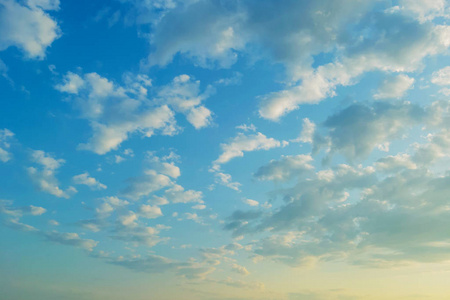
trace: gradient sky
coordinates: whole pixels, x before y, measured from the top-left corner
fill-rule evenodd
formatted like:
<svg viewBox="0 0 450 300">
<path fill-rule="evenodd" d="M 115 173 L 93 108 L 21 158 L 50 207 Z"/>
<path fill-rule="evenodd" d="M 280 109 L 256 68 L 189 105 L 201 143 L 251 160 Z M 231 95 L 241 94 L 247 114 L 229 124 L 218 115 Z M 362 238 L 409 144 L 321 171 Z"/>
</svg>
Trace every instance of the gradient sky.
<svg viewBox="0 0 450 300">
<path fill-rule="evenodd" d="M 69 0 L 0 0 L 0 300 L 112 300 L 235 299 L 316 300 L 447 299 L 450 292 L 450 45 L 450 3 L 445 0 L 116 0 L 105 1 Z"/>
</svg>

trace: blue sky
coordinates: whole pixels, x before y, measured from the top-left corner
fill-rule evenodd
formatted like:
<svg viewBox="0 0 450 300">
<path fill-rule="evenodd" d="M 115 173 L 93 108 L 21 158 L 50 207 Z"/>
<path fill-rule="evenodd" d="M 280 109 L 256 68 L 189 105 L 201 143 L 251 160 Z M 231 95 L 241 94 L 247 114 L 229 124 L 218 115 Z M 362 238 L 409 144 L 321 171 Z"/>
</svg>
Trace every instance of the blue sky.
<svg viewBox="0 0 450 300">
<path fill-rule="evenodd" d="M 444 279 L 450 269 L 449 191 L 450 183 L 450 130 L 449 3 L 445 0 L 343 0 L 281 0 L 122 0 L 100 1 L 30 0 L 0 0 L 0 281 L 0 299 L 288 299 L 445 299 L 450 291 Z"/>
</svg>

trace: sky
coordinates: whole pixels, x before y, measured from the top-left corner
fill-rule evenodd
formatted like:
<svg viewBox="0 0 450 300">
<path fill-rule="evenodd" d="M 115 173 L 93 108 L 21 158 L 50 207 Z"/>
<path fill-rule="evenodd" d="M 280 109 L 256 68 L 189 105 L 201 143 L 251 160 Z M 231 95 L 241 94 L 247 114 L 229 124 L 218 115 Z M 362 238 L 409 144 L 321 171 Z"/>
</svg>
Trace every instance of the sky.
<svg viewBox="0 0 450 300">
<path fill-rule="evenodd" d="M 448 299 L 450 292 L 450 39 L 450 2 L 445 0 L 116 0 L 105 1 L 69 0 L 0 0 L 0 298 L 7 300 L 144 300 L 203 299 L 320 300 Z"/>
</svg>

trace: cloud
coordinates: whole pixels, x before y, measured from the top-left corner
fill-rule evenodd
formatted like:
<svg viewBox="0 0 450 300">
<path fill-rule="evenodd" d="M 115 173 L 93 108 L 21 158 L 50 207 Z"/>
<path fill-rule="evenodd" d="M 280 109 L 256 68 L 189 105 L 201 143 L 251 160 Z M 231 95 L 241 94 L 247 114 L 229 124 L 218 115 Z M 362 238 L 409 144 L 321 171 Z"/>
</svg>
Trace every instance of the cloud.
<svg viewBox="0 0 450 300">
<path fill-rule="evenodd" d="M 284 156 L 279 160 L 273 160 L 268 164 L 259 168 L 257 172 L 253 175 L 260 180 L 283 181 L 287 181 L 295 177 L 307 174 L 315 168 L 310 164 L 313 160 L 312 156 L 306 155 L 297 155 L 295 156 Z"/>
<path fill-rule="evenodd" d="M 38 232 L 40 231 L 36 228 L 30 225 L 22 223 L 17 219 L 9 219 L 4 222 L 4 224 L 8 227 L 13 228 L 11 229 L 27 232 Z"/>
<path fill-rule="evenodd" d="M 92 189 L 95 190 L 100 190 L 105 189 L 108 187 L 107 186 L 101 183 L 96 179 L 92 177 L 90 177 L 88 172 L 86 172 L 75 176 L 72 178 L 75 184 L 83 185 L 87 185 L 88 186 Z"/>
<path fill-rule="evenodd" d="M 393 104 L 377 102 L 370 105 L 356 103 L 329 117 L 324 123 L 324 127 L 328 129 L 329 135 L 324 138 L 316 135 L 313 142 L 314 152 L 323 147 L 328 149 L 330 158 L 337 151 L 342 154 L 351 161 L 367 157 L 377 145 L 383 144 L 394 139 L 398 139 L 415 125 L 425 122 L 429 115 L 425 109 L 407 102 Z"/>
<path fill-rule="evenodd" d="M 434 72 L 433 71 L 431 82 L 437 85 L 443 86 L 447 86 L 450 85 L 450 67 L 446 67 Z"/>
<path fill-rule="evenodd" d="M 398 98 L 403 97 L 407 90 L 411 89 L 415 80 L 414 79 L 402 74 L 397 76 L 393 78 L 389 78 L 383 81 L 377 92 L 374 96 L 375 99 Z"/>
<path fill-rule="evenodd" d="M 199 191 L 190 190 L 186 190 L 181 186 L 177 184 L 174 185 L 174 186 L 166 190 L 164 196 L 169 202 L 174 203 L 203 203 L 203 193 Z"/>
<path fill-rule="evenodd" d="M 42 59 L 45 57 L 47 48 L 57 39 L 61 36 L 61 32 L 57 23 L 46 11 L 59 9 L 59 1 L 30 0 L 23 4 L 16 1 L 8 0 L 0 0 L 0 51 L 8 48 L 14 46 L 22 50 L 27 58 L 38 59 Z"/>
<path fill-rule="evenodd" d="M 64 245 L 68 245 L 73 246 L 84 249 L 84 250 L 91 251 L 97 246 L 98 242 L 90 239 L 83 239 L 76 233 L 63 233 L 55 231 L 53 231 L 49 232 L 43 233 L 47 240 Z"/>
<path fill-rule="evenodd" d="M 172 182 L 168 176 L 160 174 L 153 170 L 146 170 L 144 175 L 138 177 L 130 178 L 126 181 L 130 184 L 123 190 L 122 190 L 121 194 L 132 199 L 136 200 L 151 193 L 159 190 L 172 184 Z"/>
<path fill-rule="evenodd" d="M 401 9 L 417 18 L 420 22 L 424 22 L 432 20 L 437 17 L 442 17 L 449 18 L 449 10 L 448 3 L 444 0 L 429 1 L 419 0 L 400 0 L 399 3 Z"/>
<path fill-rule="evenodd" d="M 411 160 L 411 156 L 407 154 L 398 154 L 394 156 L 389 156 L 378 159 L 376 163 L 375 164 L 376 169 L 379 170 L 387 172 L 393 172 L 400 171 L 405 169 L 416 169 L 417 165 Z"/>
<path fill-rule="evenodd" d="M 367 36 L 363 33 L 360 41 L 348 41 L 349 45 L 344 45 L 346 54 L 341 60 L 322 65 L 303 75 L 301 83 L 293 87 L 266 95 L 262 99 L 259 112 L 261 117 L 272 120 L 277 120 L 284 115 L 299 108 L 301 104 L 315 104 L 325 99 L 336 95 L 336 87 L 341 86 L 349 86 L 355 84 L 364 73 L 377 70 L 385 72 L 406 72 L 413 71 L 419 67 L 423 58 L 443 52 L 448 48 L 449 27 L 445 26 L 415 23 L 404 16 L 397 14 L 375 14 L 366 17 L 359 25 L 363 28 L 370 28 L 372 34 Z"/>
<path fill-rule="evenodd" d="M 231 189 L 236 191 L 240 191 L 240 186 L 242 185 L 238 182 L 233 182 L 232 180 L 232 176 L 229 174 L 217 171 L 217 172 L 214 173 L 215 178 L 215 182 L 219 184 L 223 185 Z"/>
<path fill-rule="evenodd" d="M 186 264 L 176 262 L 165 257 L 154 255 L 148 255 L 142 258 L 141 257 L 135 258 L 128 258 L 120 257 L 114 260 L 109 261 L 109 263 L 116 265 L 122 266 L 135 271 L 149 273 L 162 273 L 168 271 L 175 270 L 180 267 Z"/>
<path fill-rule="evenodd" d="M 139 207 L 139 215 L 145 218 L 152 219 L 157 218 L 163 215 L 160 208 L 157 206 L 155 206 L 147 205 L 144 204 Z"/>
<path fill-rule="evenodd" d="M 50 194 L 60 198 L 71 198 L 69 197 L 77 192 L 77 191 L 74 187 L 70 187 L 63 191 L 59 186 L 58 181 L 55 176 L 56 170 L 62 166 L 66 162 L 62 159 L 55 159 L 49 154 L 41 150 L 33 150 L 31 156 L 31 160 L 35 163 L 41 166 L 41 168 L 29 167 L 27 168 L 27 172 L 33 182 L 38 189 L 42 191 Z"/>
<path fill-rule="evenodd" d="M 273 138 L 268 138 L 262 133 L 258 132 L 258 133 L 251 135 L 247 135 L 240 133 L 228 143 L 224 144 L 221 144 L 222 152 L 218 158 L 213 162 L 216 165 L 224 164 L 236 157 L 243 157 L 245 152 L 260 150 L 268 150 L 272 148 L 280 147 L 281 143 Z"/>
<path fill-rule="evenodd" d="M 246 268 L 237 264 L 232 264 L 232 271 L 239 274 L 244 275 L 249 275 L 250 273 Z"/>
<path fill-rule="evenodd" d="M 305 103 L 317 103 L 326 98 L 336 96 L 336 87 L 354 85 L 364 73 L 372 71 L 393 72 L 410 72 L 420 67 L 422 58 L 444 52 L 449 45 L 448 41 L 449 27 L 445 25 L 436 25 L 426 21 L 438 16 L 447 16 L 448 8 L 444 0 L 434 1 L 404 0 L 394 9 L 380 11 L 376 6 L 377 1 L 366 1 L 362 2 L 344 1 L 338 4 L 330 0 L 315 1 L 307 5 L 302 1 L 287 1 L 282 3 L 272 0 L 262 4 L 257 1 L 241 3 L 225 4 L 219 1 L 188 1 L 164 11 L 153 25 L 153 34 L 149 38 L 154 50 L 149 56 L 147 64 L 164 66 L 171 62 L 174 56 L 183 55 L 202 67 L 229 67 L 235 63 L 240 55 L 252 55 L 258 59 L 266 59 L 274 63 L 281 63 L 285 66 L 287 77 L 287 88 L 262 97 L 259 112 L 262 118 L 276 120 Z M 399 77 L 397 88 L 387 86 L 377 96 L 400 97 L 401 90 L 405 91 L 408 82 Z M 336 59 L 324 63 L 316 60 L 319 54 L 333 55 Z"/>
<path fill-rule="evenodd" d="M 212 113 L 200 103 L 212 93 L 211 88 L 207 88 L 202 94 L 200 90 L 200 82 L 193 80 L 189 75 L 181 75 L 174 78 L 172 82 L 165 86 L 159 87 L 153 87 L 150 79 L 145 75 L 136 75 L 124 74 L 124 85 L 119 85 L 95 73 L 80 75 L 68 72 L 64 77 L 61 83 L 55 86 L 58 91 L 70 94 L 75 107 L 80 111 L 81 117 L 89 121 L 93 134 L 88 143 L 80 144 L 80 149 L 93 151 L 98 154 L 103 154 L 116 149 L 134 133 L 140 133 L 147 138 L 157 134 L 173 136 L 181 130 L 176 124 L 175 113 L 182 113 L 186 115 L 188 121 L 197 129 L 208 126 L 211 122 Z M 155 99 L 149 99 L 149 91 L 152 87 L 156 93 Z"/>
<path fill-rule="evenodd" d="M 259 202 L 255 200 L 251 199 L 243 199 L 242 202 L 250 206 L 259 206 Z"/>
<path fill-rule="evenodd" d="M 200 81 L 192 79 L 192 78 L 186 74 L 175 77 L 171 83 L 161 88 L 158 92 L 159 102 L 166 104 L 173 108 L 176 112 L 183 113 L 186 117 L 189 123 L 197 129 L 209 126 L 212 121 L 212 115 L 211 111 L 201 104 L 206 99 L 214 92 L 214 89 L 209 85 L 203 94 L 200 91 Z"/>
<path fill-rule="evenodd" d="M 9 130 L 5 128 L 0 130 L 0 161 L 2 162 L 6 162 L 12 159 L 12 154 L 8 151 L 10 147 L 10 140 L 14 137 L 14 133 Z"/>
<path fill-rule="evenodd" d="M 356 265 L 387 268 L 419 262 L 443 262 L 449 259 L 447 237 L 448 220 L 447 197 L 450 178 L 448 172 L 436 173 L 431 167 L 438 164 L 441 159 L 450 157 L 448 150 L 450 139 L 446 128 L 427 137 L 427 142 L 422 144 L 412 144 L 407 148 L 415 150 L 412 154 L 399 153 L 380 158 L 371 166 L 352 167 L 347 165 L 341 165 L 306 176 L 300 176 L 292 187 L 279 189 L 271 192 L 271 198 L 282 200 L 281 205 L 268 212 L 254 211 L 237 211 L 228 218 L 225 229 L 232 231 L 234 236 L 245 234 L 251 234 L 255 236 L 251 246 L 254 255 L 292 266 L 310 266 L 322 261 L 343 260 Z"/>
</svg>

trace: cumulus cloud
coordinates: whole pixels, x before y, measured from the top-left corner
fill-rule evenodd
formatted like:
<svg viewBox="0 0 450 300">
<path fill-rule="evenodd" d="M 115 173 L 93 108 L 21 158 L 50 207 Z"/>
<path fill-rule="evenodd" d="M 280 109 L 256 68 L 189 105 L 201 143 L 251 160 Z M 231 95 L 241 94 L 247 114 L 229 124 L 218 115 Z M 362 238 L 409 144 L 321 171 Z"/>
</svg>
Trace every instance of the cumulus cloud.
<svg viewBox="0 0 450 300">
<path fill-rule="evenodd" d="M 251 199 L 243 199 L 242 202 L 250 206 L 259 206 L 259 202 L 255 200 Z"/>
<path fill-rule="evenodd" d="M 12 159 L 12 155 L 9 151 L 10 146 L 10 142 L 12 138 L 15 134 L 9 130 L 5 128 L 0 130 L 0 161 L 2 162 L 6 162 Z"/>
<path fill-rule="evenodd" d="M 107 186 L 101 183 L 96 179 L 92 177 L 90 177 L 88 172 L 86 172 L 75 176 L 72 178 L 75 184 L 84 185 L 86 185 L 90 187 L 91 189 L 98 190 L 106 189 L 108 187 Z"/>
<path fill-rule="evenodd" d="M 152 219 L 157 218 L 163 215 L 161 209 L 157 206 L 155 206 L 147 205 L 144 204 L 139 207 L 139 215 L 145 218 Z"/>
<path fill-rule="evenodd" d="M 242 185 L 238 182 L 234 182 L 232 179 L 232 176 L 229 174 L 218 171 L 212 170 L 216 172 L 214 174 L 215 178 L 215 182 L 236 191 L 240 191 L 240 186 Z"/>
<path fill-rule="evenodd" d="M 64 198 L 71 198 L 69 197 L 77 192 L 77 191 L 74 187 L 70 187 L 64 190 L 59 187 L 59 183 L 55 175 L 56 171 L 66 162 L 62 159 L 55 159 L 49 154 L 43 151 L 39 150 L 33 150 L 31 156 L 31 160 L 37 164 L 41 166 L 37 168 L 35 167 L 28 167 L 27 170 L 29 176 L 37 188 L 42 191 L 53 195 L 57 197 Z"/>
<path fill-rule="evenodd" d="M 315 168 L 310 164 L 313 160 L 312 156 L 306 155 L 298 155 L 296 156 L 284 156 L 279 160 L 273 160 L 268 164 L 259 168 L 257 172 L 253 175 L 260 180 L 282 181 L 286 181 L 298 176 L 301 176 L 307 174 Z"/>
<path fill-rule="evenodd" d="M 273 138 L 269 138 L 260 132 L 251 135 L 247 135 L 240 133 L 228 143 L 221 144 L 222 152 L 218 158 L 213 162 L 216 165 L 224 164 L 236 157 L 240 157 L 244 156 L 244 152 L 247 152 L 259 150 L 268 150 L 272 148 L 280 147 L 282 144 L 277 140 Z"/>
<path fill-rule="evenodd" d="M 197 129 L 210 125 L 212 113 L 200 103 L 210 95 L 209 88 L 202 94 L 199 87 L 200 82 L 192 80 L 188 75 L 182 75 L 175 78 L 171 84 L 158 88 L 156 99 L 148 99 L 148 89 L 152 87 L 151 80 L 145 75 L 132 76 L 128 74 L 124 79 L 125 84 L 121 86 L 95 73 L 80 75 L 68 72 L 60 84 L 54 86 L 57 90 L 72 95 L 73 104 L 80 112 L 82 117 L 90 122 L 93 134 L 89 142 L 79 145 L 80 149 L 89 150 L 99 154 L 103 154 L 116 149 L 134 133 L 138 132 L 146 137 L 150 137 L 158 133 L 164 135 L 176 135 L 180 129 L 176 124 L 175 116 L 176 112 L 185 114 L 189 122 Z"/>
<path fill-rule="evenodd" d="M 42 59 L 45 57 L 47 48 L 51 46 L 54 41 L 61 36 L 61 31 L 55 19 L 50 16 L 47 11 L 59 9 L 59 0 L 31 0 L 20 2 L 9 0 L 0 0 L 0 51 L 8 48 L 12 46 L 19 48 L 25 55 L 25 57 L 35 59 Z"/>
<path fill-rule="evenodd" d="M 275 120 L 307 103 L 317 103 L 326 98 L 336 96 L 336 87 L 354 85 L 364 73 L 372 71 L 393 72 L 409 72 L 417 69 L 425 57 L 444 52 L 449 45 L 449 27 L 445 25 L 436 25 L 426 21 L 438 16 L 445 16 L 448 9 L 445 1 L 402 0 L 396 8 L 376 12 L 375 1 L 356 2 L 351 0 L 338 3 L 330 0 L 321 0 L 307 5 L 302 1 L 288 1 L 281 4 L 277 1 L 269 1 L 262 4 L 258 1 L 228 4 L 218 1 L 194 1 L 175 6 L 161 15 L 161 19 L 153 25 L 154 33 L 149 40 L 154 46 L 154 50 L 149 57 L 149 64 L 163 66 L 171 62 L 174 56 L 178 54 L 188 57 L 201 66 L 206 67 L 216 66 L 228 67 L 236 61 L 239 54 L 251 54 L 285 65 L 287 77 L 287 88 L 262 97 L 259 112 L 263 118 Z M 411 85 L 411 81 L 398 76 L 396 86 L 387 84 L 377 95 L 381 97 L 400 97 Z M 318 54 L 334 54 L 336 59 L 313 67 Z"/>
<path fill-rule="evenodd" d="M 411 89 L 413 87 L 414 79 L 409 77 L 406 75 L 399 75 L 393 78 L 389 78 L 383 81 L 377 92 L 374 96 L 375 99 L 398 98 L 403 97 L 407 90 Z"/>
<path fill-rule="evenodd" d="M 31 205 L 27 206 L 17 207 L 12 207 L 13 201 L 4 200 L 0 200 L 0 213 L 11 216 L 11 217 L 18 218 L 22 217 L 23 215 L 27 215 L 38 216 L 43 214 L 47 211 L 45 208 Z"/>
<path fill-rule="evenodd" d="M 146 170 L 144 175 L 138 177 L 130 178 L 126 181 L 130 184 L 122 191 L 122 195 L 136 200 L 141 197 L 146 196 L 153 192 L 157 191 L 172 184 L 172 182 L 168 176 L 160 174 L 153 170 Z"/>
<path fill-rule="evenodd" d="M 394 104 L 377 102 L 369 106 L 365 104 L 354 104 L 335 114 L 329 117 L 323 124 L 329 131 L 329 135 L 325 137 L 315 136 L 313 143 L 315 152 L 322 147 L 327 148 L 330 156 L 337 152 L 343 154 L 347 159 L 352 160 L 359 159 L 367 157 L 376 146 L 388 142 L 393 139 L 399 139 L 405 133 L 415 125 L 425 122 L 429 114 L 424 108 L 406 102 Z"/>
<path fill-rule="evenodd" d="M 192 78 L 186 74 L 175 77 L 171 83 L 161 88 L 158 93 L 159 101 L 162 103 L 170 105 L 176 112 L 184 113 L 189 123 L 190 123 L 197 129 L 207 127 L 212 121 L 212 112 L 200 103 L 206 99 L 215 91 L 210 85 L 202 95 L 200 89 L 200 81 L 192 79 Z"/>
<path fill-rule="evenodd" d="M 63 233 L 55 231 L 53 231 L 49 232 L 43 233 L 47 240 L 64 245 L 68 245 L 73 246 L 84 249 L 84 250 L 91 251 L 97 246 L 98 242 L 91 239 L 84 239 L 80 237 L 77 233 Z"/>
<path fill-rule="evenodd" d="M 437 17 L 444 17 L 449 18 L 449 7 L 447 1 L 443 0 L 428 1 L 426 0 L 403 0 L 399 1 L 399 5 L 400 4 L 399 8 L 412 15 L 417 18 L 420 22 L 424 22 L 432 20 Z"/>
<path fill-rule="evenodd" d="M 450 67 L 446 67 L 434 72 L 433 71 L 431 82 L 437 85 L 446 86 L 450 85 Z"/>
<path fill-rule="evenodd" d="M 354 167 L 343 165 L 300 176 L 292 187 L 274 190 L 270 196 L 282 200 L 281 205 L 268 212 L 254 211 L 236 211 L 228 219 L 224 229 L 233 231 L 234 236 L 251 234 L 256 235 L 251 247 L 255 257 L 261 257 L 293 266 L 306 265 L 313 265 L 321 261 L 344 260 L 352 264 L 374 267 L 387 267 L 418 262 L 440 262 L 448 260 L 447 230 L 435 230 L 435 228 L 447 228 L 448 218 L 447 200 L 449 176 L 448 172 L 437 173 L 431 169 L 442 159 L 450 157 L 449 149 L 450 139 L 446 128 L 427 136 L 426 143 L 410 145 L 406 148 L 415 151 L 411 154 L 401 153 L 380 158 L 372 165 Z"/>
<path fill-rule="evenodd" d="M 203 193 L 199 191 L 189 190 L 185 190 L 181 185 L 175 184 L 174 186 L 169 189 L 166 190 L 164 195 L 167 200 L 172 203 L 203 203 Z"/>
</svg>

